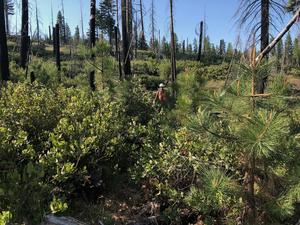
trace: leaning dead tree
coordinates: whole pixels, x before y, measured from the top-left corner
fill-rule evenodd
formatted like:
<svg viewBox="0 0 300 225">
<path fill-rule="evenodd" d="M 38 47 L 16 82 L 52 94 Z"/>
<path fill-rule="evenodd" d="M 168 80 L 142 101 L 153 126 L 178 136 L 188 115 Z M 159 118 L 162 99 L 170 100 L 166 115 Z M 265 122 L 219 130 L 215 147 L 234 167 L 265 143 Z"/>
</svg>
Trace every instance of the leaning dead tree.
<svg viewBox="0 0 300 225">
<path fill-rule="evenodd" d="M 175 82 L 177 74 L 176 73 L 176 54 L 175 39 L 174 26 L 173 9 L 173 0 L 170 0 L 170 26 L 171 44 L 171 78 L 172 82 Z"/>
<path fill-rule="evenodd" d="M 274 39 L 270 44 L 265 47 L 262 51 L 256 58 L 256 64 L 258 64 L 263 60 L 261 59 L 265 58 L 268 54 L 275 46 L 283 37 L 290 29 L 299 19 L 300 17 L 300 8 L 298 8 L 298 9 L 295 13 L 293 17 L 284 28 Z"/>
<path fill-rule="evenodd" d="M 26 68 L 28 51 L 29 50 L 29 46 L 28 27 L 29 27 L 28 20 L 28 0 L 22 0 L 22 16 L 21 39 L 20 58 L 20 66 L 24 69 Z"/>
<path fill-rule="evenodd" d="M 260 41 L 260 47 L 262 52 L 269 44 L 270 34 L 270 28 L 273 27 L 275 31 L 277 28 L 276 24 L 279 22 L 283 22 L 282 16 L 284 15 L 285 11 L 285 6 L 282 0 L 240 0 L 240 5 L 237 11 L 236 15 L 238 18 L 238 23 L 240 28 L 244 28 L 244 27 L 248 30 L 250 30 L 251 36 L 249 36 L 249 40 L 251 40 L 253 36 L 260 38 L 254 41 Z M 268 75 L 256 81 L 256 92 L 263 94 L 267 83 Z M 267 60 L 268 55 L 264 56 Z"/>
<path fill-rule="evenodd" d="M 4 81 L 10 80 L 9 79 L 9 63 L 8 56 L 7 41 L 5 28 L 5 24 L 4 5 L 4 0 L 0 0 L 0 42 L 0 57 L 1 61 L 0 66 L 0 79 Z"/>
<path fill-rule="evenodd" d="M 129 41 L 131 36 L 130 33 L 130 0 L 122 0 L 122 5 L 121 3 L 122 11 L 122 32 L 123 56 L 123 68 L 125 76 L 127 76 L 131 74 L 131 69 L 130 52 Z"/>
</svg>

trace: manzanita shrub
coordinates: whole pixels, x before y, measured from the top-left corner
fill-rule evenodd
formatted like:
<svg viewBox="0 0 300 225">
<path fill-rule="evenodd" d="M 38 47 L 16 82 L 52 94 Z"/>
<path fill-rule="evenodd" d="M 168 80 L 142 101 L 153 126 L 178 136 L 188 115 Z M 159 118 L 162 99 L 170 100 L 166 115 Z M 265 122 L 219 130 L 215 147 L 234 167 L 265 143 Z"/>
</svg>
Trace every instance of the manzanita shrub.
<svg viewBox="0 0 300 225">
<path fill-rule="evenodd" d="M 99 195 L 109 185 L 109 181 L 113 175 L 127 171 L 128 167 L 133 164 L 142 148 L 144 138 L 147 133 L 147 126 L 151 126 L 150 115 L 153 111 L 151 95 L 143 94 L 145 90 L 137 84 L 125 95 L 121 90 L 116 93 L 104 90 L 100 92 L 91 93 L 90 91 L 72 88 L 57 87 L 50 89 L 37 83 L 31 84 L 26 83 L 14 84 L 9 83 L 6 87 L 2 87 L 0 101 L 0 221 L 39 223 L 44 215 L 49 212 L 58 213 L 67 209 L 73 197 L 95 193 Z M 98 195 L 91 195 L 92 200 L 96 200 Z M 131 111 L 135 107 L 142 111 Z"/>
</svg>

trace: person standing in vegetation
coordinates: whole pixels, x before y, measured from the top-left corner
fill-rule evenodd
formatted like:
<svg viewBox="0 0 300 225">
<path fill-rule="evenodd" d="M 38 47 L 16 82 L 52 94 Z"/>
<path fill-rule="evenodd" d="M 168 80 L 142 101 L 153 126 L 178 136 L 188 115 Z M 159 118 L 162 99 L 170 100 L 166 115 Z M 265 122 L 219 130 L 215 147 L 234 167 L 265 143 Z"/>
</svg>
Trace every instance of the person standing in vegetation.
<svg viewBox="0 0 300 225">
<path fill-rule="evenodd" d="M 157 102 L 160 106 L 162 106 L 166 103 L 167 99 L 167 97 L 164 87 L 165 89 L 165 86 L 162 82 L 159 86 L 158 90 L 156 91 L 155 96 L 153 103 L 154 106 Z"/>
</svg>

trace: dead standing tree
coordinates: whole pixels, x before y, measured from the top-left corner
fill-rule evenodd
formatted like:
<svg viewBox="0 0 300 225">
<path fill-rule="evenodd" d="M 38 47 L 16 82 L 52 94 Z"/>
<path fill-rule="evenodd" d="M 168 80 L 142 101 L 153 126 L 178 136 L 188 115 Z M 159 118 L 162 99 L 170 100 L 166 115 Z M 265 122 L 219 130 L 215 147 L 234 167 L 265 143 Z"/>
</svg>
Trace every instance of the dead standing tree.
<svg viewBox="0 0 300 225">
<path fill-rule="evenodd" d="M 151 47 L 153 52 L 155 52 L 155 25 L 156 21 L 155 23 L 155 11 L 154 0 L 151 0 L 151 4 L 150 17 L 150 22 L 151 20 L 150 27 L 151 34 L 150 45 Z"/>
<path fill-rule="evenodd" d="M 147 49 L 146 48 L 145 44 L 146 42 L 145 36 L 144 23 L 143 5 L 142 0 L 140 0 L 140 9 L 141 25 L 141 30 L 142 28 L 141 32 L 140 43 L 140 48 L 143 50 Z"/>
<path fill-rule="evenodd" d="M 201 62 L 199 61 L 201 61 L 202 52 L 203 36 L 203 23 L 204 25 L 203 21 L 200 22 L 200 26 L 199 41 L 199 45 L 198 54 L 197 61 Z"/>
<path fill-rule="evenodd" d="M 259 42 L 260 40 L 261 52 L 267 47 L 269 43 L 270 33 L 270 27 L 273 27 L 275 31 L 277 28 L 275 22 L 277 20 L 282 21 L 282 16 L 285 12 L 285 7 L 281 0 L 240 0 L 241 2 L 236 14 L 240 28 L 246 27 L 246 28 L 251 30 L 251 38 L 253 37 L 253 33 L 256 37 L 259 37 Z M 266 75 L 265 77 L 261 78 L 256 81 L 255 88 L 257 92 L 263 94 L 267 83 L 268 76 Z M 259 31 L 260 31 L 260 35 L 256 35 Z M 268 55 L 264 56 L 267 60 Z"/>
<path fill-rule="evenodd" d="M 172 83 L 174 83 L 176 79 L 177 74 L 176 73 L 176 51 L 175 40 L 174 25 L 173 8 L 173 0 L 170 0 L 170 26 L 171 44 L 171 79 Z"/>
<path fill-rule="evenodd" d="M 91 60 L 94 61 L 95 61 L 95 54 L 93 51 L 94 46 L 95 48 L 96 40 L 96 31 L 95 33 L 96 25 L 96 0 L 91 0 L 90 3 L 90 47 L 92 52 L 91 55 Z M 94 91 L 96 90 L 95 81 L 95 70 L 92 70 L 89 75 L 89 82 L 91 90 Z"/>
<path fill-rule="evenodd" d="M 122 11 L 122 34 L 123 54 L 123 68 L 125 76 L 127 76 L 131 74 L 131 67 L 130 54 L 129 41 L 131 36 L 130 33 L 130 8 L 129 10 L 130 4 L 130 0 L 122 0 L 122 5 L 121 3 Z"/>
<path fill-rule="evenodd" d="M 0 80 L 6 81 L 9 80 L 9 63 L 8 56 L 7 41 L 5 28 L 5 24 L 4 5 L 4 0 L 0 0 L 0 42 Z"/>
<path fill-rule="evenodd" d="M 55 35 L 54 39 L 55 41 L 55 45 L 54 50 L 55 48 L 56 62 L 56 66 L 59 73 L 61 71 L 61 67 L 60 52 L 60 28 L 58 23 L 57 22 L 55 29 Z M 60 75 L 59 76 L 60 78 Z"/>
<path fill-rule="evenodd" d="M 28 0 L 22 0 L 22 20 L 21 35 L 21 39 L 20 58 L 20 66 L 24 69 L 26 68 L 27 62 L 27 58 L 29 47 L 28 26 L 29 28 L 28 19 Z"/>
<path fill-rule="evenodd" d="M 118 62 L 119 76 L 120 81 L 122 78 L 122 64 L 121 59 L 120 46 L 120 42 L 119 21 L 119 0 L 116 0 L 116 18 L 117 24 L 114 28 L 115 33 L 115 37 L 116 53 L 116 58 Z"/>
<path fill-rule="evenodd" d="M 4 11 L 5 19 L 6 31 L 6 35 L 10 36 L 10 28 L 9 23 L 10 25 L 9 21 L 10 23 L 9 19 L 9 15 L 13 15 L 14 13 L 14 4 L 13 0 L 4 0 Z"/>
</svg>

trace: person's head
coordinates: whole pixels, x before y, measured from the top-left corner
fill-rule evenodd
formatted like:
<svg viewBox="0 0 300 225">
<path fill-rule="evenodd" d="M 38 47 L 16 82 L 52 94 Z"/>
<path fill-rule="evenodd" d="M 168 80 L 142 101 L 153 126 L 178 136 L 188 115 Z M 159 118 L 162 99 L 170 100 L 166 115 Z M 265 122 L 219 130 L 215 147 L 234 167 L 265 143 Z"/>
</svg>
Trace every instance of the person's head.
<svg viewBox="0 0 300 225">
<path fill-rule="evenodd" d="M 159 88 L 163 89 L 165 86 L 163 83 L 160 83 L 159 86 Z"/>
</svg>

